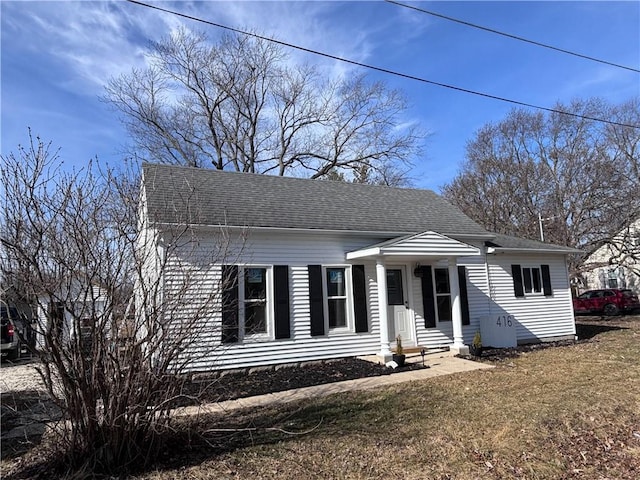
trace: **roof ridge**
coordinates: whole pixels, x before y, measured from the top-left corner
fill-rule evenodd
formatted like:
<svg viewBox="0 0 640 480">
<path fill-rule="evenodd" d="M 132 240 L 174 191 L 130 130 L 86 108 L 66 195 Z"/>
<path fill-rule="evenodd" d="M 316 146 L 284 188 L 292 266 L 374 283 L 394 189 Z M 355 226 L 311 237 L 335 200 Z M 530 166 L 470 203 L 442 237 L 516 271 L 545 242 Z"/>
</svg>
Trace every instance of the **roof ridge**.
<svg viewBox="0 0 640 480">
<path fill-rule="evenodd" d="M 319 178 L 315 179 L 307 177 L 299 177 L 279 175 L 272 175 L 268 173 L 244 172 L 233 170 L 225 170 L 203 167 L 197 167 L 182 165 L 177 165 L 147 162 L 142 163 L 143 168 L 147 167 L 156 168 L 179 169 L 188 170 L 194 172 L 200 171 L 215 175 L 247 175 L 253 178 L 281 179 L 284 181 L 304 181 L 313 182 L 318 181 L 327 182 L 337 185 L 350 185 L 356 188 L 375 188 L 395 190 L 410 191 L 430 192 L 436 195 L 440 196 L 438 193 L 431 189 L 406 186 L 408 187 L 375 184 L 361 183 Z"/>
</svg>

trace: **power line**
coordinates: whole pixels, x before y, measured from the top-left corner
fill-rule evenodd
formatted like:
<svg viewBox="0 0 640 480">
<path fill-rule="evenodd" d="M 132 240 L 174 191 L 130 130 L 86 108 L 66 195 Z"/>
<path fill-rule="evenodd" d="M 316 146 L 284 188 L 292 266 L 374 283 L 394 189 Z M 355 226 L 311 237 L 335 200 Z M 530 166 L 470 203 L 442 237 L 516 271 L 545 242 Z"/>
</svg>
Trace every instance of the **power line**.
<svg viewBox="0 0 640 480">
<path fill-rule="evenodd" d="M 603 119 L 536 105 L 520 101 L 468 89 L 430 80 L 384 68 L 344 58 L 331 54 L 296 45 L 272 38 L 263 36 L 255 33 L 242 30 L 190 15 L 178 12 L 161 7 L 145 3 L 138 0 L 127 0 L 128 2 L 174 15 L 184 18 L 255 38 L 316 55 L 383 73 L 436 86 L 517 105 L 545 111 L 623 127 L 640 129 L 640 125 L 634 125 L 621 123 Z"/>
<path fill-rule="evenodd" d="M 467 26 L 503 36 L 513 39 L 549 49 L 596 62 L 635 72 L 640 73 L 640 69 L 626 66 L 589 56 L 564 49 L 511 34 L 458 19 L 414 6 L 405 4 L 394 0 L 384 0 L 388 3 L 413 10 Z"/>
</svg>

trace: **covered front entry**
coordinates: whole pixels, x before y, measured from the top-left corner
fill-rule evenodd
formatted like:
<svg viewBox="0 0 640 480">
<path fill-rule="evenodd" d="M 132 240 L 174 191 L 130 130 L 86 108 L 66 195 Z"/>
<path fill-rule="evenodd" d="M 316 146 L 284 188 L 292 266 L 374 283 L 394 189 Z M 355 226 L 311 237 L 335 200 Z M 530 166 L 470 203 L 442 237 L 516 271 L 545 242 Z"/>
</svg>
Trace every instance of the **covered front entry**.
<svg viewBox="0 0 640 480">
<path fill-rule="evenodd" d="M 416 346 L 414 319 L 409 308 L 406 271 L 405 266 L 387 266 L 386 270 L 388 314 L 390 331 L 390 338 L 394 339 L 400 336 L 404 347 Z"/>
<path fill-rule="evenodd" d="M 450 299 L 453 336 L 451 349 L 462 353 L 467 349 L 463 341 L 461 300 L 458 279 L 457 258 L 480 255 L 480 249 L 434 232 L 429 231 L 414 235 L 394 239 L 355 251 L 346 253 L 346 260 L 365 258 L 375 259 L 380 328 L 380 357 L 387 362 L 391 357 L 390 345 L 398 334 L 402 335 L 403 346 L 416 345 L 414 318 L 411 311 L 406 283 L 407 279 L 407 267 L 419 263 L 427 264 L 439 261 L 446 261 L 450 288 L 448 295 Z"/>
</svg>

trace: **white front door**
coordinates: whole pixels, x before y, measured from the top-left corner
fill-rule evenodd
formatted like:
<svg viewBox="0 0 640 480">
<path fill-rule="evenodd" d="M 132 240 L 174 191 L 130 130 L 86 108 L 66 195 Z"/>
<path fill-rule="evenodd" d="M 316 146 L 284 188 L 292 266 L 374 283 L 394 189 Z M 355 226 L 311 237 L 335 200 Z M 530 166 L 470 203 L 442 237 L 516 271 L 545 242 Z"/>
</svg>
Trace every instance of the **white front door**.
<svg viewBox="0 0 640 480">
<path fill-rule="evenodd" d="M 395 338 L 399 335 L 401 335 L 403 347 L 415 346 L 415 343 L 408 306 L 408 292 L 406 292 L 406 286 L 405 277 L 406 269 L 402 266 L 390 267 L 386 268 L 387 284 L 388 316 L 390 325 L 394 330 L 390 332 L 391 346 L 395 347 Z"/>
</svg>

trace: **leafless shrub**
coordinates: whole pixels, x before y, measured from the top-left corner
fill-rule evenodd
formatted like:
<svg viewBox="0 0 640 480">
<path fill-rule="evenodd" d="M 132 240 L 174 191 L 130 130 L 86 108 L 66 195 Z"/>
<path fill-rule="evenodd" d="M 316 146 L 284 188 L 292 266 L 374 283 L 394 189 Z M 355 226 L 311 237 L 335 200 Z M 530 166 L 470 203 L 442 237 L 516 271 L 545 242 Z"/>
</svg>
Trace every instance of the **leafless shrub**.
<svg viewBox="0 0 640 480">
<path fill-rule="evenodd" d="M 4 190 L 4 208 L 1 214 L 2 279 L 39 311 L 33 326 L 36 342 L 33 352 L 41 360 L 38 368 L 50 396 L 62 411 L 63 419 L 52 427 L 64 469 L 111 472 L 149 465 L 158 454 L 171 423 L 170 411 L 183 394 L 184 374 L 204 354 L 210 355 L 219 343 L 220 329 L 211 316 L 220 306 L 221 281 L 204 284 L 201 280 L 212 273 L 207 270 L 232 254 L 230 244 L 242 244 L 227 232 L 214 244 L 202 244 L 187 224 L 163 231 L 162 248 L 158 248 L 158 229 L 140 220 L 140 183 L 134 167 L 101 171 L 92 161 L 80 171 L 67 171 L 50 145 L 30 135 L 29 144 L 3 158 L 0 175 Z"/>
</svg>

